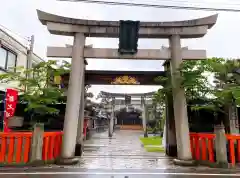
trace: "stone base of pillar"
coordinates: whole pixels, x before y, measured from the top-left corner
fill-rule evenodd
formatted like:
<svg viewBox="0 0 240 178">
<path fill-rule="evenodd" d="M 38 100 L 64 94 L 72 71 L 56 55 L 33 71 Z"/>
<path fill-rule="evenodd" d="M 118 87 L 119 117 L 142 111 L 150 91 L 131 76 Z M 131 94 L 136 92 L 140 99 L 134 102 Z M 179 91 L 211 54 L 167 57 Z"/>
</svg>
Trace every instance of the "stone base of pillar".
<svg viewBox="0 0 240 178">
<path fill-rule="evenodd" d="M 79 163 L 79 158 L 74 157 L 72 158 L 60 158 L 56 160 L 56 164 L 59 165 L 77 165 L 75 164 Z"/>
<path fill-rule="evenodd" d="M 91 137 L 91 131 L 88 131 L 86 135 L 86 140 L 89 140 Z"/>
<path fill-rule="evenodd" d="M 197 164 L 198 163 L 194 160 L 186 160 L 174 159 L 173 162 L 175 165 L 184 166 L 196 166 Z"/>
<path fill-rule="evenodd" d="M 146 132 L 144 132 L 144 137 L 147 138 L 148 137 L 148 133 Z"/>
<path fill-rule="evenodd" d="M 83 150 L 83 145 L 81 144 L 76 144 L 75 149 L 75 156 L 82 156 Z"/>
<path fill-rule="evenodd" d="M 112 138 L 113 135 L 114 134 L 109 132 L 108 135 L 109 138 Z"/>
<path fill-rule="evenodd" d="M 177 157 L 177 145 L 167 145 L 166 148 L 166 155 L 172 157 Z"/>
<path fill-rule="evenodd" d="M 228 162 L 218 162 L 216 163 L 218 167 L 223 168 L 229 168 L 230 167 Z"/>
</svg>

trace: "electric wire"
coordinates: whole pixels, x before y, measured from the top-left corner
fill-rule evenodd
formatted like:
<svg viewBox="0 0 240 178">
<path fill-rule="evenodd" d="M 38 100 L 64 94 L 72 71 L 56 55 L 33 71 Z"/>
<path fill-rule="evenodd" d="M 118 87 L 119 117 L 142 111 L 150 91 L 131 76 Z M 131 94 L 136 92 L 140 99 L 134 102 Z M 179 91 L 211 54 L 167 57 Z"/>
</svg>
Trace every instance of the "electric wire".
<svg viewBox="0 0 240 178">
<path fill-rule="evenodd" d="M 228 5 L 239 6 L 240 4 L 235 2 L 239 2 L 237 1 L 231 1 L 234 2 L 236 3 L 229 3 L 225 2 L 224 3 L 207 1 L 196 1 L 192 2 L 185 0 L 154 0 L 148 1 L 150 0 L 144 2 L 146 3 L 143 4 L 156 3 L 160 3 L 164 2 L 171 3 L 180 3 L 197 4 L 208 5 L 212 4 L 217 5 L 222 5 L 224 6 Z M 77 2 L 81 2 L 81 0 L 56 0 L 58 1 L 62 1 Z M 130 2 L 134 4 L 137 4 L 130 0 L 127 1 L 123 1 L 122 3 Z M 118 1 L 109 1 L 112 2 L 120 2 Z M 109 2 L 108 0 L 106 1 L 101 1 L 104 2 Z"/>
<path fill-rule="evenodd" d="M 122 2 L 107 1 L 91 0 L 57 0 L 59 1 L 63 1 L 78 2 L 87 3 L 96 4 L 111 5 L 118 6 L 141 7 L 161 8 L 168 9 L 176 9 L 191 10 L 195 10 L 210 11 L 214 11 L 231 12 L 240 12 L 240 9 L 232 8 L 222 8 L 204 7 L 200 7 L 188 6 L 170 5 L 151 4 L 134 3 Z"/>
<path fill-rule="evenodd" d="M 209 5 L 213 5 L 230 6 L 228 5 L 235 6 L 240 6 L 240 3 L 236 3 L 237 1 L 233 1 L 231 2 L 236 2 L 234 3 L 225 2 L 223 3 L 218 2 L 206 1 L 193 1 L 193 2 L 186 0 L 149 0 L 151 1 L 147 0 L 149 1 L 144 1 L 144 4 L 156 3 L 160 4 L 158 3 L 167 2 L 168 4 L 173 3 L 181 3 L 194 4 Z M 125 2 L 129 2 L 134 3 L 133 1 L 129 0 L 127 1 L 123 1 Z M 118 1 L 113 1 L 116 2 L 120 2 Z M 79 0 L 74 0 L 77 1 Z M 107 2 L 109 1 L 104 1 Z"/>
</svg>

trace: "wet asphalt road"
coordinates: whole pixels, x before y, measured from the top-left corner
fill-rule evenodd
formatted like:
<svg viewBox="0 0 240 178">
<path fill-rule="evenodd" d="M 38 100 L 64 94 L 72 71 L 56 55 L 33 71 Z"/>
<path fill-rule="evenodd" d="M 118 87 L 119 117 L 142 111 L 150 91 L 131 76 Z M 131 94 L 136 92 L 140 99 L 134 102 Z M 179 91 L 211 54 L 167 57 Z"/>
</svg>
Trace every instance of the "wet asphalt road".
<svg viewBox="0 0 240 178">
<path fill-rule="evenodd" d="M 4 177 L 9 178 L 36 178 L 43 177 L 43 176 L 47 178 L 198 178 L 202 177 L 203 175 L 194 176 L 192 175 L 186 176 L 188 175 L 127 175 L 129 176 L 123 175 L 8 175 L 4 175 Z M 215 176 L 204 176 L 206 178 L 220 177 L 217 175 Z M 239 177 L 237 176 L 230 176 L 234 178 Z M 223 177 L 230 177 L 227 175 L 225 176 L 220 176 Z"/>
<path fill-rule="evenodd" d="M 37 169 L 31 168 L 33 169 L 24 169 L 26 170 L 20 169 L 5 169 L 0 170 L 0 177 L 9 178 L 38 178 L 42 177 L 47 178 L 198 178 L 202 177 L 207 178 L 221 177 L 225 178 L 230 177 L 240 177 L 240 170 L 230 170 L 214 169 L 198 170 L 190 169 L 186 168 L 185 170 L 173 170 L 169 169 L 165 170 L 148 170 L 150 169 L 142 170 L 127 169 L 111 170 L 101 170 L 97 169 L 93 170 L 64 168 L 54 168 L 48 169 L 42 168 L 35 168 Z"/>
</svg>

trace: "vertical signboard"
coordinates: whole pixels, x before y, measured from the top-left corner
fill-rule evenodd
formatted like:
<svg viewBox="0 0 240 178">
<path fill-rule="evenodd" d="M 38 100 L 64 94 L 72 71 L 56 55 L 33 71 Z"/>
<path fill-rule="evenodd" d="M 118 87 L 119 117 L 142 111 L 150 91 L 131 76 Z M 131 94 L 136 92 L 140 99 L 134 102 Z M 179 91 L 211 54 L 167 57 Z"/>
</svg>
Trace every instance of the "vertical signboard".
<svg viewBox="0 0 240 178">
<path fill-rule="evenodd" d="M 18 97 L 18 91 L 14 89 L 6 89 L 5 101 L 4 105 L 4 109 L 3 126 L 3 132 L 7 132 L 11 131 L 8 127 L 8 119 L 14 116 L 14 115 L 16 108 Z"/>
<path fill-rule="evenodd" d="M 121 20 L 120 22 L 119 31 L 119 47 L 118 52 L 121 54 L 129 54 L 133 55 L 133 54 L 137 53 L 138 49 L 138 45 L 139 31 L 140 22 L 138 21 L 125 21 Z"/>
<path fill-rule="evenodd" d="M 127 105 L 131 104 L 131 96 L 129 95 L 125 95 L 125 104 Z"/>
</svg>

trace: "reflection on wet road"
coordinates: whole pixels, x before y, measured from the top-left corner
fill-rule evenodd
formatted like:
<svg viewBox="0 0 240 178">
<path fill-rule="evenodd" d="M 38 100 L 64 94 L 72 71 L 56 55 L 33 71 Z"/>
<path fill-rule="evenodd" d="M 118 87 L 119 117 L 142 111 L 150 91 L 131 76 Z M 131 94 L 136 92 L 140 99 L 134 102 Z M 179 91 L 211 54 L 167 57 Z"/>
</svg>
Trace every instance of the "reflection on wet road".
<svg viewBox="0 0 240 178">
<path fill-rule="evenodd" d="M 150 153 L 145 151 L 140 142 L 139 138 L 143 132 L 139 131 L 131 131 L 125 130 L 127 131 L 116 131 L 112 139 L 108 139 L 108 133 L 106 132 L 93 135 L 92 139 L 85 142 L 84 156 L 80 159 L 79 168 L 94 169 L 144 169 L 142 168 L 149 169 L 155 169 L 169 167 L 173 165 L 172 160 L 166 157 L 164 153 Z"/>
</svg>

